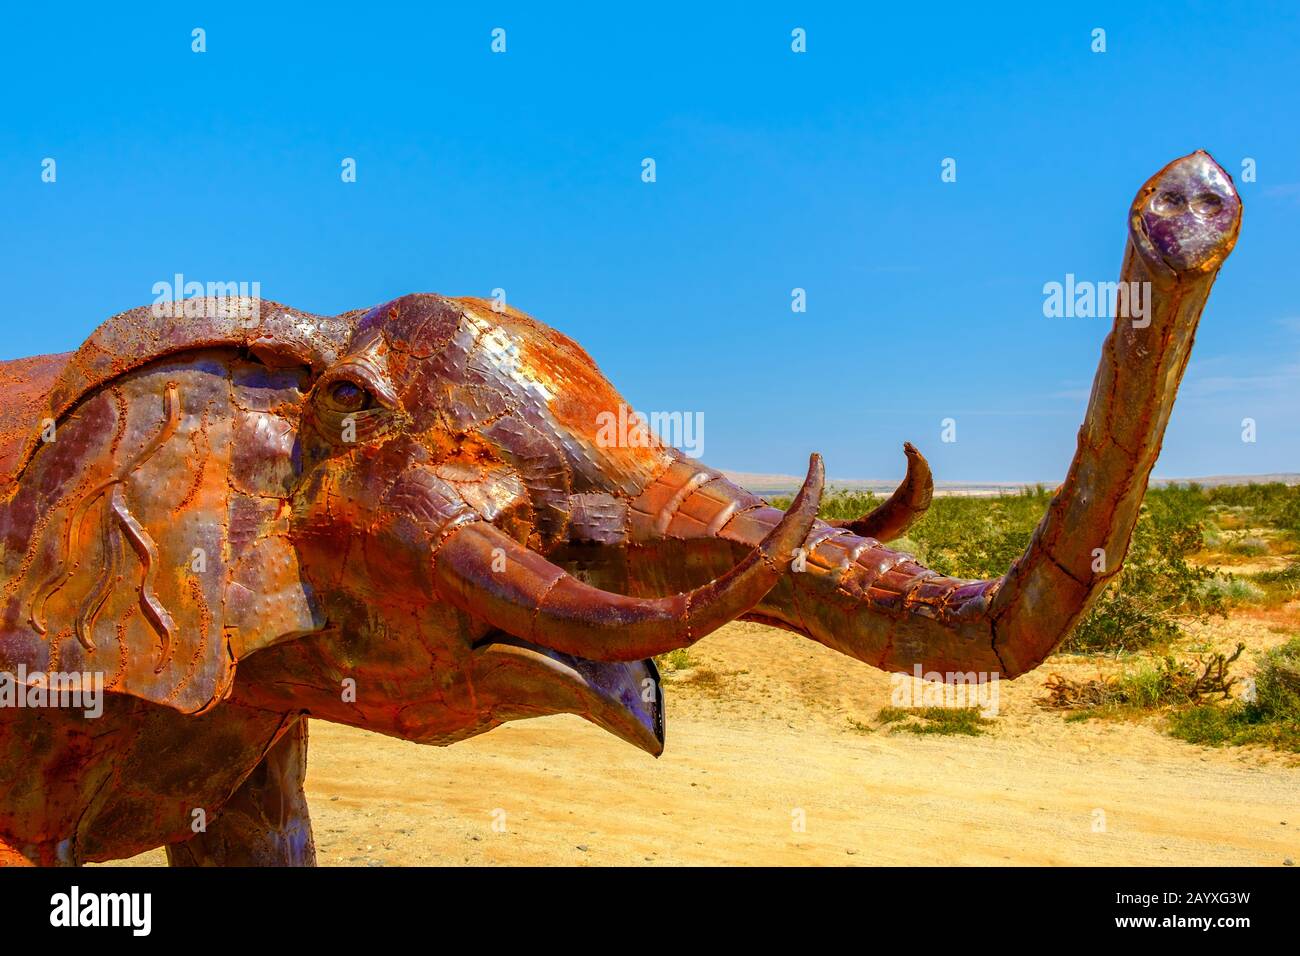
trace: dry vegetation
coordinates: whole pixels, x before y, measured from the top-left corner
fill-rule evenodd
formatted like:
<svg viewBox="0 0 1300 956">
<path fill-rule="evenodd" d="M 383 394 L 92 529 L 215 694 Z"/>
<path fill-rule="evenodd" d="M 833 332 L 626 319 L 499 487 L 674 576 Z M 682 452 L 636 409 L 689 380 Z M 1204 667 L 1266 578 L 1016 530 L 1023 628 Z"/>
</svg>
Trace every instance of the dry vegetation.
<svg viewBox="0 0 1300 956">
<path fill-rule="evenodd" d="M 1294 613 L 1300 598 L 1300 487 L 1277 483 L 1213 487 L 1178 485 L 1148 491 L 1124 568 L 1056 656 L 1095 656 L 1098 676 L 1084 679 L 1049 676 L 1043 707 L 1070 711 L 1069 720 L 1157 713 L 1170 733 L 1187 741 L 1209 745 L 1262 744 L 1300 753 L 1300 626 Z M 996 577 L 1024 550 L 1052 495 L 1041 486 L 1012 496 L 936 498 L 927 514 L 893 547 L 913 553 L 934 570 L 961 577 Z M 1231 641 L 1231 617 L 1272 612 L 1285 622 L 1269 630 L 1291 640 L 1278 646 L 1249 646 Z M 872 509 L 881 500 L 869 493 L 830 493 L 823 502 L 822 517 L 851 518 Z M 972 728 L 956 720 L 940 723 L 911 720 L 926 733 L 972 733 Z"/>
</svg>

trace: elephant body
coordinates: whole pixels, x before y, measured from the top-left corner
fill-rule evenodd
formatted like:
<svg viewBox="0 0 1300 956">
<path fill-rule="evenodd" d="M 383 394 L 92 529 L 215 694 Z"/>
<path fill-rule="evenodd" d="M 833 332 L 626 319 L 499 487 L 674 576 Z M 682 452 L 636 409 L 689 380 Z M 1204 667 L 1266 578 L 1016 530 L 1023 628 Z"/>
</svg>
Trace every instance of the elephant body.
<svg viewBox="0 0 1300 956">
<path fill-rule="evenodd" d="M 76 352 L 6 363 L 0 370 L 10 401 L 0 415 L 0 678 L 44 701 L 36 707 L 0 706 L 0 863 L 75 864 L 121 857 L 164 845 L 173 864 L 309 864 L 315 859 L 303 786 L 308 716 L 444 747 L 518 718 L 575 713 L 655 756 L 664 748 L 664 701 L 653 656 L 691 644 L 732 619 L 751 619 L 786 628 L 885 670 L 1013 678 L 1042 663 L 1120 568 L 1209 289 L 1236 239 L 1242 207 L 1228 176 L 1201 151 L 1167 165 L 1142 187 L 1130 210 L 1122 279 L 1151 287 L 1143 324 L 1118 315 L 1106 343 L 1074 461 L 1026 553 L 998 580 L 968 581 L 938 575 L 880 540 L 903 533 L 929 503 L 932 485 L 923 457 L 908 445 L 909 476 L 886 504 L 860 520 L 831 524 L 815 520 L 823 478 L 820 457 L 785 513 L 651 436 L 642 421 L 611 437 L 608 420 L 629 421 L 626 403 L 577 343 L 520 312 L 481 300 L 418 294 L 330 317 L 258 300 L 188 300 L 182 315 L 145 306 L 110 318 Z M 103 692 L 101 714 L 40 694 L 55 682 L 65 692 Z"/>
<path fill-rule="evenodd" d="M 0 790 L 5 797 L 0 818 L 0 859 L 25 860 L 42 865 L 65 865 L 122 858 L 164 845 L 183 843 L 195 836 L 196 824 L 212 829 L 212 824 L 279 740 L 296 734 L 300 719 L 228 703 L 203 715 L 184 715 L 171 708 L 124 695 L 107 694 L 103 715 L 93 720 L 69 709 L 20 709 L 0 727 Z M 301 780 L 297 789 L 285 788 L 288 796 L 301 793 Z"/>
</svg>

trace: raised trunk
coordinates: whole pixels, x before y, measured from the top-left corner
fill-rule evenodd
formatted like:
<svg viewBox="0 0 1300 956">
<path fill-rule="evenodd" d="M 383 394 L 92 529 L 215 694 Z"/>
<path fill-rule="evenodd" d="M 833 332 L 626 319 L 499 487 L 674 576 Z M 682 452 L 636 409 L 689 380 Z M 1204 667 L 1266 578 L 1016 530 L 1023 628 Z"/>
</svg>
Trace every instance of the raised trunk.
<svg viewBox="0 0 1300 956">
<path fill-rule="evenodd" d="M 1059 645 L 1121 566 L 1209 290 L 1238 233 L 1241 207 L 1229 177 L 1202 151 L 1170 163 L 1143 186 L 1132 206 L 1121 280 L 1140 292 L 1146 310 L 1121 310 L 1105 343 L 1074 460 L 1028 548 L 1002 579 L 970 582 L 939 575 L 874 540 L 819 522 L 806 541 L 806 567 L 785 577 L 747 617 L 787 627 L 880 668 L 900 671 L 983 672 L 1011 679 L 1036 666 Z M 714 572 L 739 549 L 753 549 L 782 518 L 782 514 L 698 463 L 682 457 L 631 506 L 633 541 L 650 549 L 664 547 L 667 539 L 713 539 L 689 549 L 684 573 Z"/>
</svg>

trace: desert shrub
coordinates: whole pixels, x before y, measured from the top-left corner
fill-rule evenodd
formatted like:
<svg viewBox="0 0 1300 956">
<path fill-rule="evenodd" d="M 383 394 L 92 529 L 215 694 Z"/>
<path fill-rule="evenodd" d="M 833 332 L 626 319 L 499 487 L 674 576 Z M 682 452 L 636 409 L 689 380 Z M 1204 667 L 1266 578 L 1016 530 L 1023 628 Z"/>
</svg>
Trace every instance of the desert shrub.
<svg viewBox="0 0 1300 956">
<path fill-rule="evenodd" d="M 825 520 L 852 520 L 860 517 L 873 510 L 882 503 L 883 499 L 871 492 L 859 492 L 842 489 L 834 489 L 823 495 L 818 515 Z M 776 506 L 786 508 L 791 499 L 787 498 Z"/>
<path fill-rule="evenodd" d="M 655 658 L 656 662 L 661 669 L 670 672 L 687 669 L 694 665 L 687 648 L 678 648 Z"/>
<path fill-rule="evenodd" d="M 1080 681 L 1069 680 L 1056 674 L 1050 675 L 1045 687 L 1047 694 L 1039 703 L 1052 709 L 1084 710 L 1090 717 L 1099 711 L 1130 710 L 1146 710 L 1216 699 L 1227 700 L 1240 679 L 1230 674 L 1231 667 L 1245 650 L 1245 643 L 1239 643 L 1231 656 L 1220 653 L 1198 656 L 1192 661 L 1179 661 L 1170 656 L 1125 671 L 1119 675 Z"/>
<path fill-rule="evenodd" d="M 1262 602 L 1266 596 L 1265 590 L 1255 583 L 1245 578 L 1230 574 L 1216 574 L 1200 583 L 1198 593 L 1198 599 L 1201 603 L 1216 602 L 1228 607 Z"/>
<path fill-rule="evenodd" d="M 1223 706 L 1203 705 L 1176 712 L 1171 716 L 1170 731 L 1174 736 L 1189 742 L 1215 746 L 1251 744 L 1262 744 L 1281 749 L 1300 752 L 1300 638 L 1294 638 L 1262 655 L 1255 679 L 1253 692 Z"/>
<path fill-rule="evenodd" d="M 1300 561 L 1293 560 L 1289 565 L 1282 569 L 1264 572 L 1256 576 L 1256 581 L 1268 591 L 1275 593 L 1283 599 L 1287 599 L 1300 595 Z"/>
<path fill-rule="evenodd" d="M 1226 746 L 1259 745 L 1285 751 L 1300 752 L 1300 720 L 1252 720 L 1246 718 L 1246 710 L 1235 704 L 1229 707 L 1202 706 L 1188 709 L 1171 716 L 1169 730 L 1171 735 L 1186 742 L 1208 746 Z"/>
<path fill-rule="evenodd" d="M 1251 557 L 1255 557 L 1268 554 L 1270 549 L 1267 541 L 1257 536 L 1247 536 L 1231 542 L 1227 547 L 1230 553 Z"/>
<path fill-rule="evenodd" d="M 1207 499 L 1212 506 L 1225 509 L 1233 509 L 1256 525 L 1273 527 L 1300 536 L 1300 485 L 1288 485 L 1278 482 L 1229 486 L 1220 486 L 1207 490 Z"/>
<path fill-rule="evenodd" d="M 1122 652 L 1166 644 L 1181 635 L 1183 618 L 1206 620 L 1212 615 L 1226 616 L 1227 596 L 1209 583 L 1216 577 L 1212 570 L 1190 564 L 1188 558 L 1200 550 L 1203 537 L 1202 518 L 1205 512 L 1188 490 L 1162 489 L 1146 496 L 1123 567 L 1065 643 L 1065 650 L 1088 652 Z"/>
<path fill-rule="evenodd" d="M 1206 489 L 1194 482 L 1185 485 L 1173 484 L 1148 490 L 1143 503 L 1157 516 L 1157 520 L 1163 525 L 1182 527 L 1203 526 L 1209 515 L 1211 498 Z"/>
<path fill-rule="evenodd" d="M 923 735 L 959 735 L 978 736 L 984 733 L 984 728 L 994 722 L 982 716 L 979 708 L 924 707 L 920 708 L 891 708 L 882 708 L 877 717 L 881 724 L 889 726 L 890 733 L 911 733 Z"/>
<path fill-rule="evenodd" d="M 1256 677 L 1255 700 L 1247 704 L 1258 716 L 1300 720 L 1300 636 L 1263 654 Z"/>
<path fill-rule="evenodd" d="M 1288 532 L 1293 535 L 1300 536 L 1300 485 L 1292 489 L 1293 493 L 1285 503 L 1280 507 L 1273 523 L 1279 528 Z"/>
<path fill-rule="evenodd" d="M 1032 533 L 1051 501 L 1051 492 L 1040 486 L 1015 494 L 986 497 L 955 496 L 936 498 L 925 516 L 909 529 L 908 538 L 915 543 L 919 557 L 931 568 L 940 573 L 966 578 L 996 577 L 1003 574 L 1028 545 Z"/>
</svg>

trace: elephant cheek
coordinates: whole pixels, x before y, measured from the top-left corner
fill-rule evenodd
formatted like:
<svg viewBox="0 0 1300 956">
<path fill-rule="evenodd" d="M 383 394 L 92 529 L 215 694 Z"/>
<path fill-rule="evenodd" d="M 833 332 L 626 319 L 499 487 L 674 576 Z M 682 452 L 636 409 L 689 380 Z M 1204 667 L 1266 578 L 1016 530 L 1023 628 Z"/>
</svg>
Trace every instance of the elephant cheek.
<svg viewBox="0 0 1300 956">
<path fill-rule="evenodd" d="M 373 533 L 365 536 L 360 547 L 365 569 L 343 567 L 344 575 L 363 573 L 367 583 L 367 600 L 383 605 L 408 609 L 413 603 L 427 604 L 435 600 L 433 585 L 432 564 L 433 547 L 427 530 L 422 523 L 408 516 L 399 514 L 387 517 Z"/>
</svg>

